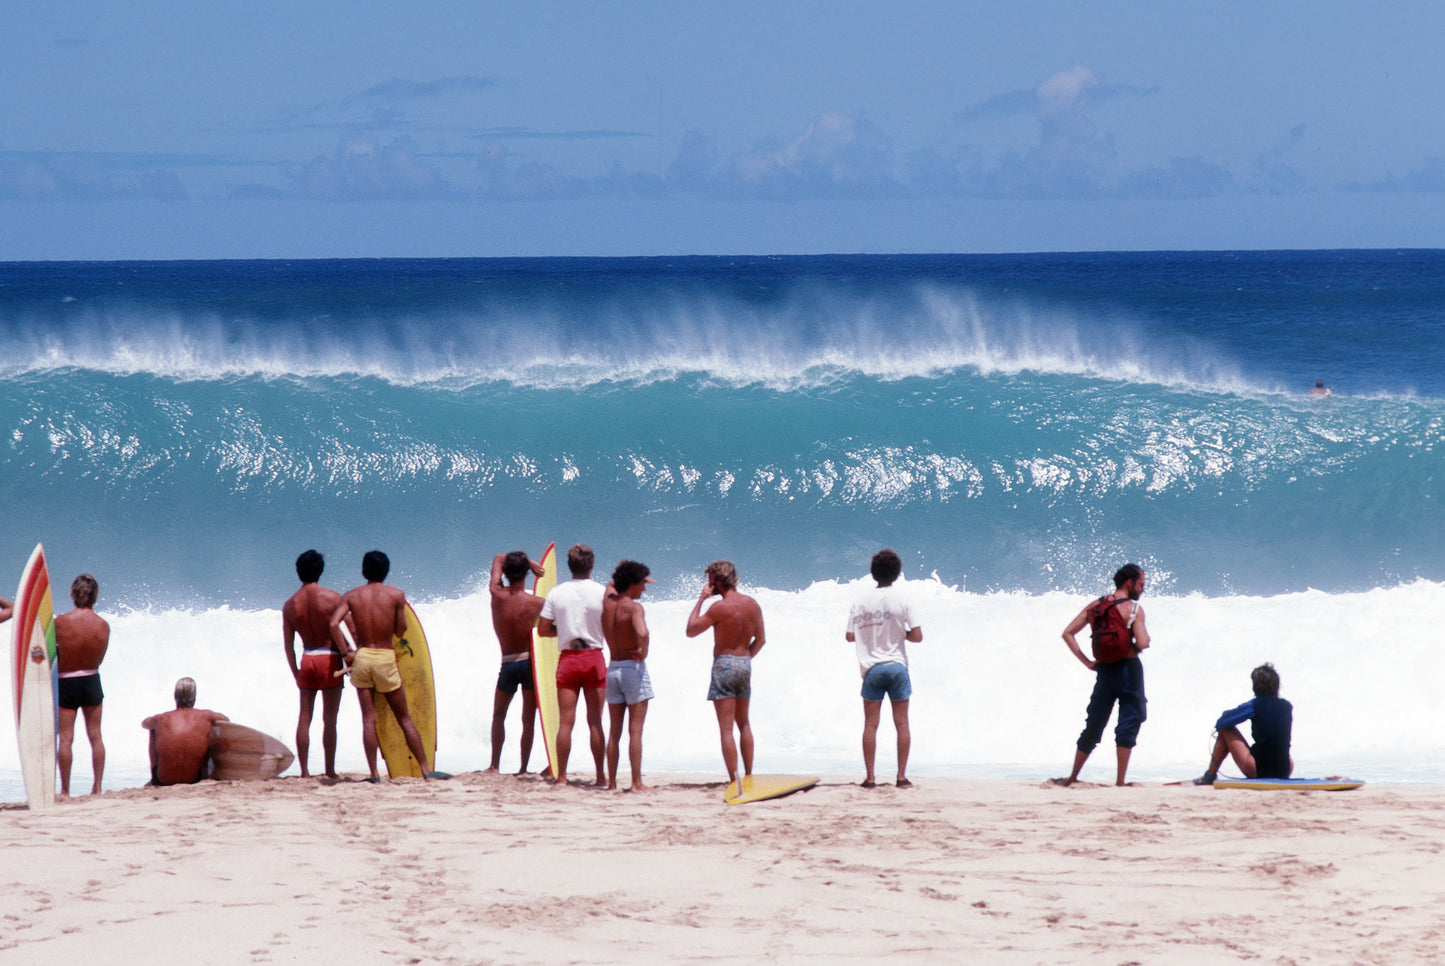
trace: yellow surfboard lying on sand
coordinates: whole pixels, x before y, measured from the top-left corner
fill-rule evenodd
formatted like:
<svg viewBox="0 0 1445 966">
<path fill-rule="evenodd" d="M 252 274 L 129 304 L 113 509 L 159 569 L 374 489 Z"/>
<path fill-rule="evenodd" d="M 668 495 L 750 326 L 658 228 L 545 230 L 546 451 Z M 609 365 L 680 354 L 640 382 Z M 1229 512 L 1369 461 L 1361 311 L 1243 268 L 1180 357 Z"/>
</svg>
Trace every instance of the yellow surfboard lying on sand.
<svg viewBox="0 0 1445 966">
<path fill-rule="evenodd" d="M 408 601 L 405 611 L 407 622 L 404 634 L 392 636 L 408 706 L 408 712 L 421 737 L 423 747 L 434 771 L 437 736 L 435 694 L 433 672 L 427 639 L 415 611 Z M 378 744 L 390 777 L 423 777 L 423 770 L 410 751 L 400 726 L 383 694 L 375 694 Z"/>
<path fill-rule="evenodd" d="M 744 777 L 727 785 L 724 798 L 728 805 L 737 805 L 780 797 L 799 791 L 811 788 L 820 781 L 819 777 L 788 775 L 754 775 Z"/>
<path fill-rule="evenodd" d="M 557 741 L 560 714 L 556 684 L 556 672 L 560 657 L 556 638 L 541 638 L 534 629 L 533 635 L 532 658 L 535 691 L 544 747 L 549 763 L 548 767 L 554 779 L 560 777 L 557 772 Z M 543 575 L 535 579 L 532 591 L 535 596 L 544 597 L 557 585 L 557 567 L 554 542 L 547 547 L 541 559 Z"/>
</svg>

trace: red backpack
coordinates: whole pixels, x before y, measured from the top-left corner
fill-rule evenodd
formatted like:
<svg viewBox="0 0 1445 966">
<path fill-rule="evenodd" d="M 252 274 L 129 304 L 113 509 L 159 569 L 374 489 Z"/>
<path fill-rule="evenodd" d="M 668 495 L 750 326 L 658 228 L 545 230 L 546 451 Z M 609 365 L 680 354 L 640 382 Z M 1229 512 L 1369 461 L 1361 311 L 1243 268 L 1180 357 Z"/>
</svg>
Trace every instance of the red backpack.
<svg viewBox="0 0 1445 966">
<path fill-rule="evenodd" d="M 1087 612 L 1091 630 L 1091 643 L 1094 660 L 1099 663 L 1113 663 L 1130 658 L 1134 649 L 1132 624 L 1138 612 L 1137 603 L 1127 618 L 1119 611 L 1118 606 L 1122 601 L 1110 595 L 1105 595 L 1090 605 Z"/>
</svg>

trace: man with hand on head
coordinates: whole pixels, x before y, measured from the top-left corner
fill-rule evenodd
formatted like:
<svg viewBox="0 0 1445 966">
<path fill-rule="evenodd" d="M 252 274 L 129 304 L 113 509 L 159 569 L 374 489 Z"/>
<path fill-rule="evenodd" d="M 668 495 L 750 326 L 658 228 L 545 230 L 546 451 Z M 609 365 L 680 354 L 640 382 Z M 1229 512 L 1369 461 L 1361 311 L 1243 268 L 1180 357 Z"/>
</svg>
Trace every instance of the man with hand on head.
<svg viewBox="0 0 1445 966">
<path fill-rule="evenodd" d="M 538 632 L 539 637 L 556 638 L 560 656 L 555 678 L 558 692 L 559 720 L 557 740 L 557 782 L 568 784 L 567 768 L 580 691 L 585 701 L 590 743 L 596 769 L 596 786 L 605 787 L 604 763 L 605 741 L 602 724 L 602 706 L 604 702 L 607 672 L 602 653 L 604 642 L 602 619 L 605 588 L 590 578 L 596 557 L 590 547 L 579 543 L 568 550 L 567 561 L 572 578 L 554 588 L 547 596 L 539 615 Z"/>
<path fill-rule="evenodd" d="M 501 663 L 495 691 L 491 735 L 491 760 L 487 772 L 498 772 L 505 738 L 505 718 L 512 699 L 519 687 L 522 692 L 522 729 L 520 741 L 520 775 L 526 774 L 533 742 L 537 703 L 534 685 L 531 652 L 533 632 L 545 600 L 525 590 L 525 577 L 530 572 L 540 578 L 544 570 L 541 563 L 530 561 L 525 551 L 517 550 L 509 553 L 499 553 L 494 557 L 489 580 L 493 628 L 501 650 Z"/>
<path fill-rule="evenodd" d="M 753 598 L 738 591 L 737 571 L 731 562 L 719 560 L 709 564 L 705 571 L 705 584 L 687 622 L 686 635 L 693 638 L 712 628 L 714 635 L 714 649 L 708 700 L 713 702 L 719 727 L 722 753 L 730 782 L 739 780 L 738 757 L 741 750 L 744 777 L 752 774 L 754 742 L 749 715 L 751 692 L 751 661 L 766 643 L 762 610 Z M 721 597 L 703 613 L 702 606 L 713 596 Z M 733 735 L 735 727 L 738 734 L 736 742 Z"/>
<path fill-rule="evenodd" d="M 845 635 L 847 641 L 855 643 L 862 679 L 862 695 L 865 715 L 862 744 L 866 776 L 861 787 L 870 788 L 876 785 L 874 769 L 877 736 L 883 696 L 888 696 L 897 737 L 897 767 L 896 788 L 909 788 L 912 784 L 906 777 L 906 767 L 911 745 L 908 711 L 911 688 L 905 642 L 921 643 L 923 631 L 915 622 L 907 601 L 894 585 L 901 573 L 901 560 L 892 549 L 883 549 L 873 556 L 870 569 L 877 586 L 860 593 L 851 608 Z"/>
</svg>

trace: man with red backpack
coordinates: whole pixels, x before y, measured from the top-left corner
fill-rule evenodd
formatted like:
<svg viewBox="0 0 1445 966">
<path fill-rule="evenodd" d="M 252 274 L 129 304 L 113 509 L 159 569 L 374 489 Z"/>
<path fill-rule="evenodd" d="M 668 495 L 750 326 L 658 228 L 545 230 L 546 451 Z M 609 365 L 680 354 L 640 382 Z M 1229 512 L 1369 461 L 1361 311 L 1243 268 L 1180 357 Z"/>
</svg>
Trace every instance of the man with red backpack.
<svg viewBox="0 0 1445 966">
<path fill-rule="evenodd" d="M 1138 654 L 1150 645 L 1143 609 L 1137 602 L 1145 588 L 1145 573 L 1136 565 L 1128 562 L 1114 576 L 1116 590 L 1087 605 L 1064 629 L 1062 636 L 1069 648 L 1083 665 L 1096 673 L 1096 680 L 1087 711 L 1086 724 L 1078 739 L 1071 775 L 1060 783 L 1067 785 L 1074 783 L 1091 752 L 1098 744 L 1116 702 L 1119 710 L 1115 733 L 1117 756 L 1117 786 L 1125 785 L 1127 768 L 1139 729 L 1146 717 L 1146 702 L 1142 664 Z M 1093 659 L 1086 658 L 1075 637 L 1087 624 L 1091 629 Z"/>
</svg>

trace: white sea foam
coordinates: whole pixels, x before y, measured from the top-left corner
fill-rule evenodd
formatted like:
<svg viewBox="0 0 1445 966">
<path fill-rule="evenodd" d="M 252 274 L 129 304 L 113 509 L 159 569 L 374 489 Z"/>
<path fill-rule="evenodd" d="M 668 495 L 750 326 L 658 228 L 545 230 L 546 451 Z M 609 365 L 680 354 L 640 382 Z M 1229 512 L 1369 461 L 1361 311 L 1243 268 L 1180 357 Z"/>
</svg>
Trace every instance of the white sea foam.
<svg viewBox="0 0 1445 966">
<path fill-rule="evenodd" d="M 184 382 L 251 378 L 374 378 L 398 385 L 460 390 L 494 382 L 544 390 L 696 379 L 729 386 L 761 386 L 784 391 L 832 386 L 855 375 L 889 381 L 973 371 L 985 376 L 1064 375 L 1114 382 L 1253 394 L 1279 388 L 1249 380 L 1223 349 L 1175 339 L 1163 344 L 1149 340 L 1146 319 L 1086 317 L 1020 300 L 984 300 L 965 287 L 921 283 L 876 299 L 826 291 L 800 291 L 787 301 L 762 308 L 709 295 L 633 304 L 560 308 L 539 302 L 518 310 L 439 311 L 414 318 L 300 320 L 292 326 L 224 318 L 207 310 L 185 315 L 170 308 L 110 310 L 72 318 L 61 328 L 11 319 L 0 374 L 19 375 L 77 369 L 125 376 L 143 374 Z"/>
<path fill-rule="evenodd" d="M 1434 632 L 1445 607 L 1445 583 L 1419 582 L 1354 594 L 1299 593 L 1275 597 L 1145 597 L 1145 607 L 1155 646 L 1144 656 L 1150 703 L 1130 774 L 1142 780 L 1181 779 L 1203 771 L 1215 716 L 1249 697 L 1249 669 L 1265 660 L 1275 662 L 1295 711 L 1294 756 L 1300 776 L 1347 774 L 1373 781 L 1440 781 L 1445 765 L 1435 724 L 1445 692 L 1445 673 L 1435 656 Z M 1067 771 L 1093 678 L 1065 649 L 1058 632 L 1085 601 L 1069 594 L 971 594 L 928 579 L 903 584 L 915 600 L 926 637 L 909 652 L 914 677 L 912 774 L 1039 778 Z M 130 612 L 112 616 L 114 632 L 105 670 L 108 770 L 120 780 L 146 773 L 142 716 L 171 707 L 173 681 L 186 674 L 200 682 L 199 703 L 294 743 L 297 698 L 281 649 L 278 611 L 217 609 L 191 612 Z M 753 590 L 765 611 L 769 642 L 755 663 L 753 708 L 758 770 L 858 774 L 861 705 L 854 649 L 843 641 L 843 624 L 854 585 L 829 581 L 796 593 Z M 439 766 L 452 772 L 484 768 L 488 762 L 490 713 L 498 661 L 484 590 L 465 597 L 417 604 L 432 644 L 439 696 Z M 645 601 L 654 639 L 649 665 L 657 695 L 648 712 L 645 767 L 653 771 L 721 772 L 715 718 L 705 698 L 711 641 L 682 633 L 691 600 Z M 340 768 L 363 770 L 357 701 L 348 693 L 342 708 Z M 1112 778 L 1112 742 L 1108 732 L 1084 775 L 1099 782 Z M 503 768 L 516 769 L 520 701 L 510 716 Z M 894 765 L 893 734 L 884 716 L 878 766 L 885 776 Z M 0 777 L 16 767 L 13 742 L 0 742 Z M 88 754 L 76 754 L 77 783 L 88 784 Z M 313 733 L 311 766 L 321 767 L 319 722 Z M 583 743 L 571 766 L 582 774 L 591 766 Z M 531 765 L 546 762 L 539 743 Z"/>
</svg>

